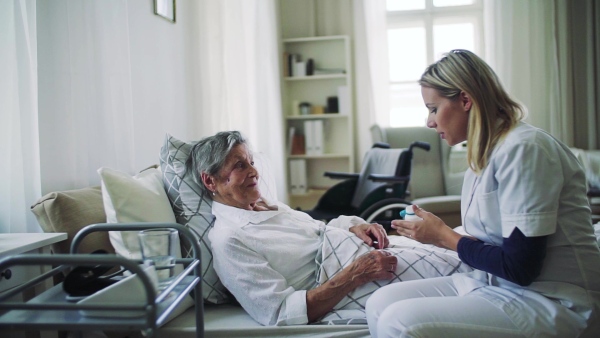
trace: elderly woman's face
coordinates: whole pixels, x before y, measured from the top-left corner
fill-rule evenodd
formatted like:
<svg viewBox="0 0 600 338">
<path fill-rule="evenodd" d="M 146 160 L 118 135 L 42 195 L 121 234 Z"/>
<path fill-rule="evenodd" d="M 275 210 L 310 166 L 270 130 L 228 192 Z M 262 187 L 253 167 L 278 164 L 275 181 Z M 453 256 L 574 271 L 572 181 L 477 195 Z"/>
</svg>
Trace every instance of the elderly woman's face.
<svg viewBox="0 0 600 338">
<path fill-rule="evenodd" d="M 254 167 L 253 157 L 245 145 L 239 144 L 230 151 L 222 168 L 214 179 L 216 195 L 214 197 L 215 200 L 224 204 L 249 210 L 251 210 L 260 197 L 258 185 L 258 180 L 259 176 L 258 172 Z"/>
</svg>

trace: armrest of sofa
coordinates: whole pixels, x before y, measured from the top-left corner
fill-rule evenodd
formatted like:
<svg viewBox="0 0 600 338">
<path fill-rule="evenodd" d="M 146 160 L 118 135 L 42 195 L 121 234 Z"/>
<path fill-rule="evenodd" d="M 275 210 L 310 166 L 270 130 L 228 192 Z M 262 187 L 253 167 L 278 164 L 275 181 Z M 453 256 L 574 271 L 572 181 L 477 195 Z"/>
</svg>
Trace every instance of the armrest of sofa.
<svg viewBox="0 0 600 338">
<path fill-rule="evenodd" d="M 461 200 L 460 195 L 444 195 L 446 196 L 423 197 L 414 200 L 410 202 L 417 205 L 423 209 L 434 214 L 444 221 L 449 227 L 454 228 L 462 224 L 461 215 Z"/>
</svg>

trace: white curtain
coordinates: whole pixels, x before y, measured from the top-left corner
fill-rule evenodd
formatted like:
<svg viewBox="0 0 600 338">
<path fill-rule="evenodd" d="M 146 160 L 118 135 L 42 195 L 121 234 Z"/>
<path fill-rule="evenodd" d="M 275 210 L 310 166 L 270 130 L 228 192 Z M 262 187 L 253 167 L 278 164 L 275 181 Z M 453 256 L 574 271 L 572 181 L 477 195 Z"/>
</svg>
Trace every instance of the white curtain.
<svg viewBox="0 0 600 338">
<path fill-rule="evenodd" d="M 29 207 L 48 192 L 81 188 L 99 184 L 98 168 L 105 166 L 132 174 L 159 161 L 159 151 L 166 133 L 184 140 L 195 140 L 222 130 L 241 130 L 248 138 L 254 148 L 270 157 L 273 172 L 277 173 L 278 195 L 285 196 L 282 119 L 281 114 L 275 0 L 177 1 L 177 22 L 173 23 L 153 14 L 153 1 L 127 0 L 100 1 L 86 0 L 1 0 L 0 5 L 0 128 L 1 142 L 0 155 L 5 161 L 0 168 L 0 232 L 30 232 L 41 231 Z"/>
<path fill-rule="evenodd" d="M 564 1 L 560 0 L 537 0 L 531 1 L 509 0 L 487 0 L 485 4 L 486 44 L 486 56 L 511 94 L 524 103 L 529 111 L 529 122 L 549 132 L 570 146 L 586 149 L 598 149 L 600 142 L 597 133 L 600 127 L 600 79 L 600 71 L 597 64 L 600 59 L 600 42 L 598 38 L 600 31 L 600 4 L 595 0 Z"/>
<path fill-rule="evenodd" d="M 557 0 L 483 0 L 484 16 L 485 58 L 496 72 L 507 90 L 528 109 L 527 121 L 549 132 L 569 145 L 586 149 L 596 149 L 600 147 L 597 131 L 600 127 L 599 71 L 597 65 L 600 58 L 600 26 L 599 21 L 600 5 L 594 0 L 567 1 Z M 373 94 L 370 90 L 377 90 L 379 94 L 387 93 L 386 89 L 377 89 L 381 83 L 381 66 L 371 63 L 369 56 L 386 55 L 377 43 L 385 37 L 385 12 L 381 10 L 383 0 L 369 1 L 354 0 L 356 45 L 357 75 L 358 124 L 368 125 L 372 120 L 380 121 L 377 114 L 381 111 L 387 112 L 387 96 Z M 370 120 L 361 115 L 368 112 Z M 374 21 L 369 13 L 376 13 Z M 358 86 L 367 85 L 363 91 Z"/>
<path fill-rule="evenodd" d="M 284 142 L 279 77 L 279 65 L 276 10 L 274 1 L 254 0 L 202 0 L 198 5 L 196 18 L 200 24 L 198 33 L 199 67 L 199 110 L 204 112 L 201 127 L 206 135 L 225 130 L 239 130 L 249 139 L 253 149 L 265 153 L 271 161 L 272 171 L 277 174 L 276 181 L 280 198 L 285 198 L 284 159 Z"/>
<path fill-rule="evenodd" d="M 37 118 L 37 56 L 36 11 L 35 0 L 2 0 L 0 4 L 0 157 L 2 161 L 0 168 L 0 233 L 15 232 L 40 232 L 41 230 L 34 217 L 29 211 L 30 202 L 38 197 L 41 192 Z"/>
<path fill-rule="evenodd" d="M 355 47 L 356 93 L 356 122 L 358 134 L 358 154 L 365 154 L 372 145 L 372 139 L 369 128 L 375 124 L 385 125 L 389 119 L 389 88 L 388 63 L 381 60 L 387 60 L 387 33 L 385 0 L 354 0 L 353 5 Z"/>
<path fill-rule="evenodd" d="M 131 64 L 130 51 L 129 19 L 127 1 L 82 1 L 60 0 L 51 2 L 38 1 L 38 24 L 40 31 L 38 38 L 39 57 L 39 114 L 43 193 L 59 190 L 75 189 L 99 184 L 98 168 L 105 166 L 131 173 L 141 169 L 135 166 Z"/>
<path fill-rule="evenodd" d="M 559 0 L 530 1 L 512 0 L 487 0 L 484 7 L 485 38 L 486 44 L 486 58 L 497 73 L 508 92 L 528 108 L 528 122 L 547 131 L 568 144 L 573 145 L 573 114 L 569 114 L 571 101 L 568 78 L 559 72 L 559 53 L 564 52 L 559 49 L 559 28 L 558 21 L 566 19 L 566 10 L 557 10 L 557 6 L 564 6 L 564 2 Z"/>
</svg>

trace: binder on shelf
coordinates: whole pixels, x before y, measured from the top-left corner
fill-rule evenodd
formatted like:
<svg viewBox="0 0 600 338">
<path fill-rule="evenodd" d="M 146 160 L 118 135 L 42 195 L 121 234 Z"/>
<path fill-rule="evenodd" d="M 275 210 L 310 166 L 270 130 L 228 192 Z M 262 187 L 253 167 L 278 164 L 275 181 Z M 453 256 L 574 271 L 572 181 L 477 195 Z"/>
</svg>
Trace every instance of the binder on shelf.
<svg viewBox="0 0 600 338">
<path fill-rule="evenodd" d="M 324 120 L 308 120 L 304 122 L 305 140 L 306 150 L 306 154 L 310 156 L 318 155 L 322 155 L 324 152 Z"/>
<path fill-rule="evenodd" d="M 316 120 L 312 121 L 313 132 L 314 142 L 313 141 L 314 153 L 316 155 L 322 155 L 324 152 L 324 143 L 323 136 L 324 138 L 323 129 L 323 125 L 324 121 L 322 120 Z"/>
<path fill-rule="evenodd" d="M 291 159 L 290 162 L 290 174 L 291 188 L 290 190 L 293 195 L 297 195 L 306 194 L 307 190 L 306 164 L 306 160 L 302 159 Z"/>
<path fill-rule="evenodd" d="M 288 137 L 288 154 L 293 154 L 293 144 L 295 132 L 295 127 L 291 127 L 289 128 Z"/>
<path fill-rule="evenodd" d="M 343 115 L 350 115 L 351 109 L 351 100 L 350 96 L 349 87 L 347 86 L 339 86 L 337 89 L 338 97 L 339 113 Z"/>
<path fill-rule="evenodd" d="M 312 120 L 306 120 L 305 122 L 304 120 L 304 125 L 305 145 L 306 155 L 315 155 L 314 136 L 313 131 L 314 133 Z"/>
</svg>

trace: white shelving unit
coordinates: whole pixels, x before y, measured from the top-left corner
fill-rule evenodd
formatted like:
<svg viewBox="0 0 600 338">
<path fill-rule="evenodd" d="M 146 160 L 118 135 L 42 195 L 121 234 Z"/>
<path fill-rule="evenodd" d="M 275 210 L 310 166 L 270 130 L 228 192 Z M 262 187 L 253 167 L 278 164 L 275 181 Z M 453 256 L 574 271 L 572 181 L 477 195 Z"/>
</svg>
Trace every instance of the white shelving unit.
<svg viewBox="0 0 600 338">
<path fill-rule="evenodd" d="M 311 209 L 326 190 L 339 181 L 332 180 L 323 176 L 325 171 L 354 172 L 354 143 L 353 134 L 354 130 L 353 89 L 350 37 L 343 35 L 282 39 L 282 49 L 283 53 L 300 55 L 302 61 L 313 60 L 315 71 L 325 69 L 343 70 L 343 73 L 327 74 L 319 74 L 304 76 L 285 76 L 285 70 L 282 82 L 282 97 L 285 128 L 287 134 L 293 126 L 296 133 L 306 136 L 305 121 L 314 120 L 323 120 L 323 149 L 322 154 L 315 155 L 299 154 L 292 155 L 288 149 L 286 160 L 288 190 L 288 199 L 290 206 L 305 209 Z M 312 106 L 322 106 L 326 108 L 330 97 L 338 97 L 340 109 L 344 105 L 338 96 L 338 87 L 347 87 L 347 102 L 348 109 L 344 112 L 328 112 L 321 114 L 298 115 L 298 109 L 294 109 L 294 105 L 305 102 Z M 300 194 L 292 194 L 291 188 L 292 182 L 292 175 L 290 167 L 290 160 L 304 159 L 306 163 L 306 174 L 307 192 Z M 288 65 L 287 61 L 283 60 L 282 65 Z M 290 138 L 287 145 L 290 150 Z"/>
</svg>

